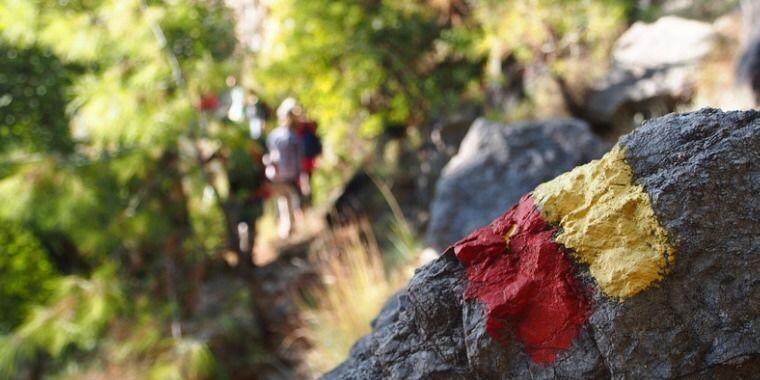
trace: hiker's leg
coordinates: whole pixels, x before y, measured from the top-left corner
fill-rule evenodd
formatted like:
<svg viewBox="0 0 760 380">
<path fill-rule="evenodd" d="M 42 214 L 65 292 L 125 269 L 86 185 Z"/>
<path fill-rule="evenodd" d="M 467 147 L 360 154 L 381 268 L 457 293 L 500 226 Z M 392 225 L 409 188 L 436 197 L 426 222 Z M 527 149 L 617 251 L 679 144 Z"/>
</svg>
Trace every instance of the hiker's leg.
<svg viewBox="0 0 760 380">
<path fill-rule="evenodd" d="M 292 215 L 290 204 L 289 195 L 286 193 L 280 193 L 277 198 L 278 218 L 278 222 L 279 226 L 278 231 L 280 238 L 287 238 L 289 234 L 292 227 L 291 215 Z"/>
<path fill-rule="evenodd" d="M 298 189 L 297 183 L 295 182 L 291 185 L 291 189 L 290 195 L 292 210 L 292 214 L 294 225 L 299 226 L 303 223 L 304 218 L 303 213 L 301 206 L 301 202 L 300 193 Z"/>
<path fill-rule="evenodd" d="M 249 244 L 250 236 L 250 232 L 249 225 L 247 221 L 242 221 L 237 225 L 238 237 L 239 242 L 238 247 L 241 259 L 249 258 L 251 248 Z"/>
<path fill-rule="evenodd" d="M 240 220 L 239 215 L 240 211 L 238 203 L 233 198 L 223 204 L 226 229 L 226 244 L 227 250 L 237 253 L 239 249 L 239 236 L 237 227 Z"/>
<path fill-rule="evenodd" d="M 311 194 L 310 179 L 310 173 L 305 171 L 302 171 L 299 177 L 299 185 L 300 191 L 304 198 L 307 199 L 309 198 Z"/>
</svg>

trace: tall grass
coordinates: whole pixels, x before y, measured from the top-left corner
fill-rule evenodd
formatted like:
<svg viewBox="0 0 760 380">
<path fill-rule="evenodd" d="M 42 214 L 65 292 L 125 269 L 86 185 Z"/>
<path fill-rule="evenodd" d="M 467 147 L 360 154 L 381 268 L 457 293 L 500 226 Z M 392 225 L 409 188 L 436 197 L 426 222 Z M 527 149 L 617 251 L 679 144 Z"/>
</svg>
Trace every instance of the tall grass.
<svg viewBox="0 0 760 380">
<path fill-rule="evenodd" d="M 365 219 L 327 231 L 315 246 L 314 256 L 322 277 L 322 286 L 311 293 L 310 302 L 303 302 L 301 306 L 302 315 L 306 323 L 301 333 L 313 345 L 306 355 L 307 370 L 314 374 L 322 373 L 332 368 L 346 358 L 352 345 L 362 336 L 370 332 L 370 323 L 390 296 L 404 285 L 410 276 L 410 271 L 402 265 L 386 266 L 377 243 L 370 227 Z"/>
</svg>

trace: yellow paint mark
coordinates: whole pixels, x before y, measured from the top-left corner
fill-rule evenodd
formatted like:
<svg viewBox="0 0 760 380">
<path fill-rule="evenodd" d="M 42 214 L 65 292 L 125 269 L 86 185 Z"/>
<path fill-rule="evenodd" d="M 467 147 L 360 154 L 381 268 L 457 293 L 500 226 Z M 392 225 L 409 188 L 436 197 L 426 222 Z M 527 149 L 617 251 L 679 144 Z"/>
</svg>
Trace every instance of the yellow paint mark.
<svg viewBox="0 0 760 380">
<path fill-rule="evenodd" d="M 511 239 L 511 238 L 517 231 L 517 225 L 516 223 L 511 226 L 505 235 L 505 242 L 507 247 L 509 247 L 509 243 Z"/>
<path fill-rule="evenodd" d="M 667 241 L 667 235 L 653 213 L 649 197 L 640 185 L 633 184 L 631 169 L 625 161 L 623 148 L 617 145 L 601 159 L 579 167 L 537 187 L 532 194 L 545 221 L 560 224 L 561 230 L 555 241 L 573 250 L 578 260 L 589 265 L 590 272 L 604 293 L 609 296 L 626 298 L 635 295 L 662 278 L 674 259 L 674 251 Z"/>
</svg>

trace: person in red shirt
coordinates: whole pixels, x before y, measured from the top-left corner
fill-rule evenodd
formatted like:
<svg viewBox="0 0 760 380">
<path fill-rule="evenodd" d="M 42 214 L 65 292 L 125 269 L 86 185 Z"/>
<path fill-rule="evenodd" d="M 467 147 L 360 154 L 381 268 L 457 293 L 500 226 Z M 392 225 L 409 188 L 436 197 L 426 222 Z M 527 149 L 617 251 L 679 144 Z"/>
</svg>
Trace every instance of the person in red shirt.
<svg viewBox="0 0 760 380">
<path fill-rule="evenodd" d="M 216 94 L 212 92 L 208 92 L 203 94 L 197 104 L 197 108 L 201 111 L 206 112 L 214 112 L 218 108 L 219 104 L 218 98 Z"/>
<path fill-rule="evenodd" d="M 301 192 L 307 203 L 311 195 L 310 181 L 311 175 L 315 168 L 317 157 L 322 153 L 322 146 L 321 141 L 317 133 L 317 123 L 304 117 L 303 112 L 299 112 L 299 116 L 295 126 L 295 131 L 302 142 L 303 146 L 303 154 L 301 162 L 301 172 L 299 180 L 299 187 Z"/>
</svg>

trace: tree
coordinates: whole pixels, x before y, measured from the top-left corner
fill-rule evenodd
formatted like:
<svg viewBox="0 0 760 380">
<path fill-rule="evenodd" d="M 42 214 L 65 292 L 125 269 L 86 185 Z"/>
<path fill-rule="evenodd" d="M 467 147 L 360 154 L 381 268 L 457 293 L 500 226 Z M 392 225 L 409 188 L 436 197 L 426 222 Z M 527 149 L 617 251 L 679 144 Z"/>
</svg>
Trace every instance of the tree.
<svg viewBox="0 0 760 380">
<path fill-rule="evenodd" d="M 461 100 L 473 80 L 477 81 L 480 69 L 479 59 L 468 57 L 466 48 L 472 42 L 472 35 L 453 32 L 454 17 L 443 17 L 442 12 L 423 3 L 399 0 L 381 1 L 281 0 L 272 5 L 270 19 L 274 25 L 257 60 L 255 79 L 270 97 L 280 98 L 295 93 L 307 110 L 317 116 L 326 129 L 327 144 L 346 158 L 350 150 L 345 142 L 354 138 L 376 136 L 388 125 L 422 125 L 430 114 L 443 111 Z"/>
<path fill-rule="evenodd" d="M 28 225 L 40 236 L 63 236 L 75 255 L 100 274 L 105 266 L 119 268 L 107 273 L 134 298 L 152 294 L 152 308 L 120 305 L 120 314 L 149 313 L 177 338 L 181 338 L 180 320 L 194 310 L 189 295 L 196 283 L 179 279 L 190 278 L 196 263 L 207 259 L 222 245 L 209 235 L 224 236 L 212 226 L 223 226 L 220 207 L 200 207 L 203 190 L 210 182 L 198 148 L 201 115 L 194 109 L 194 100 L 213 83 L 221 83 L 231 67 L 235 44 L 230 16 L 222 1 L 202 1 L 74 0 L 65 2 L 49 0 L 21 2 L 10 0 L 0 2 L 0 34 L 4 42 L 0 84 L 0 96 L 11 109 L 0 126 L 0 133 L 14 137 L 0 142 L 0 156 L 4 162 L 0 188 L 0 216 L 14 223 Z M 93 349 L 72 338 L 71 348 Z M 73 351 L 60 350 L 55 352 L 62 359 Z M 35 260 L 32 253 L 19 253 L 27 260 Z M 35 272 L 31 267 L 23 268 L 32 279 Z M 61 295 L 59 299 L 83 299 Z"/>
<path fill-rule="evenodd" d="M 5 155 L 22 152 L 28 153 L 53 151 L 58 152 L 66 152 L 72 147 L 68 134 L 68 119 L 65 113 L 66 104 L 68 100 L 65 91 L 69 83 L 71 72 L 50 50 L 34 46 L 19 49 L 0 41 L 0 67 L 4 67 L 0 79 L 0 108 L 4 116 L 0 119 L 0 151 Z"/>
</svg>

